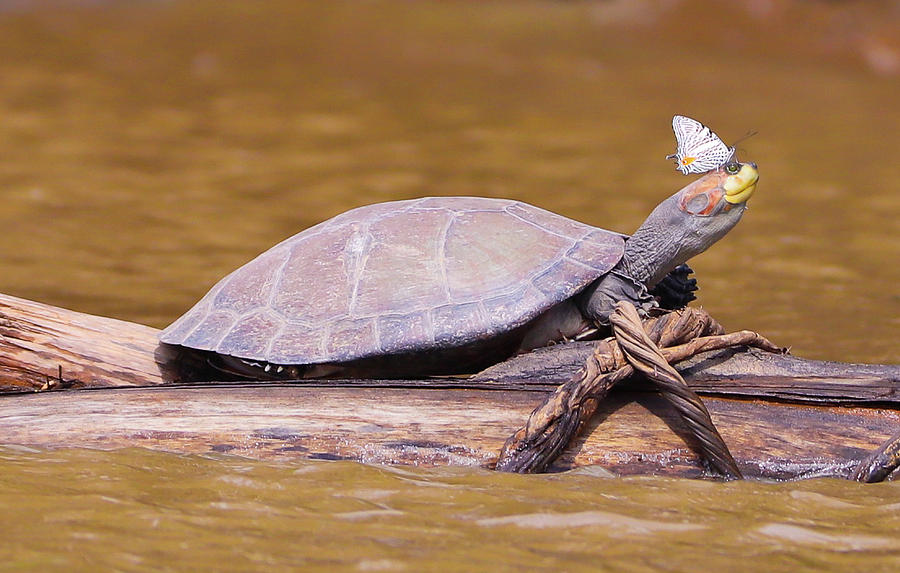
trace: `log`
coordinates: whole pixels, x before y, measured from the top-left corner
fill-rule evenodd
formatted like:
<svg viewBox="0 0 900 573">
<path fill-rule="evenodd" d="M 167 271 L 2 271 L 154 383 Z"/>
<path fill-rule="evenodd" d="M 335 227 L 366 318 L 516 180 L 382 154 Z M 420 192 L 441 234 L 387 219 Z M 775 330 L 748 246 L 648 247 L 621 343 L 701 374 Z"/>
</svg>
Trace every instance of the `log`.
<svg viewBox="0 0 900 573">
<path fill-rule="evenodd" d="M 0 429 L 5 443 L 44 448 L 81 447 L 105 449 L 141 447 L 164 451 L 201 454 L 227 453 L 260 459 L 345 459 L 368 463 L 409 464 L 421 466 L 450 465 L 492 467 L 505 440 L 543 399 L 542 393 L 502 390 L 323 387 L 278 384 L 265 386 L 230 385 L 226 386 L 122 388 L 0 396 Z M 705 402 L 745 477 L 776 479 L 829 476 L 844 477 L 900 427 L 897 410 L 794 405 L 712 398 Z M 589 426 L 548 470 L 555 471 L 597 465 L 622 475 L 649 474 L 696 477 L 709 475 L 692 446 L 684 441 L 685 432 L 676 413 L 658 395 L 615 393 L 600 405 Z"/>
<path fill-rule="evenodd" d="M 517 370 L 508 364 L 467 379 L 395 380 L 330 380 L 281 383 L 180 384 L 174 372 L 175 352 L 157 345 L 155 328 L 79 313 L 0 294 L 0 392 L 0 438 L 4 443 L 40 447 L 147 448 L 186 453 L 224 452 L 263 459 L 299 457 L 426 465 L 452 464 L 491 467 L 503 443 L 566 372 L 566 379 L 584 362 L 575 358 L 588 344 L 562 344 L 516 359 L 529 367 Z M 735 397 L 707 398 L 706 405 L 745 476 L 780 479 L 823 475 L 846 476 L 900 428 L 900 366 L 856 365 L 805 360 L 745 350 L 717 352 L 696 358 L 680 368 L 690 384 Z M 635 387 L 611 394 L 573 445 L 550 468 L 551 472 L 596 464 L 621 474 L 649 473 L 697 477 L 707 474 L 676 413 L 656 395 Z M 72 388 L 80 391 L 34 392 L 42 388 Z M 549 366 L 557 375 L 536 368 L 537 362 Z"/>
<path fill-rule="evenodd" d="M 699 354 L 675 366 L 693 389 L 702 395 L 724 396 L 826 404 L 885 404 L 900 405 L 900 365 L 860 364 L 812 360 L 786 354 L 775 354 L 751 348 L 732 348 Z M 574 371 L 590 356 L 594 344 L 590 342 L 573 342 L 539 349 L 513 358 L 483 371 L 475 376 L 474 380 L 529 384 L 554 387 L 566 382 Z"/>
<path fill-rule="evenodd" d="M 176 355 L 157 343 L 158 330 L 139 324 L 77 312 L 7 295 L 0 294 L 0 393 L 40 390 L 59 377 L 72 383 L 59 385 L 79 388 L 86 387 L 109 387 L 157 385 L 173 379 L 172 363 Z"/>
</svg>

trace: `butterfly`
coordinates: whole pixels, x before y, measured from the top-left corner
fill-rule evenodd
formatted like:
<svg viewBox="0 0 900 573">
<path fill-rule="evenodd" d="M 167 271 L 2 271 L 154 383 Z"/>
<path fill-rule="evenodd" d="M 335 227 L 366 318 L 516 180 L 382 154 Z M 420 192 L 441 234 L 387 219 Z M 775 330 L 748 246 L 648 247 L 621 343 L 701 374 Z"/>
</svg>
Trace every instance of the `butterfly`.
<svg viewBox="0 0 900 573">
<path fill-rule="evenodd" d="M 731 160 L 735 152 L 735 148 L 727 146 L 716 134 L 700 122 L 685 116 L 675 115 L 672 121 L 672 125 L 676 138 L 677 146 L 676 153 L 665 157 L 669 159 L 676 159 L 677 163 L 676 169 L 686 175 L 692 173 L 704 173 L 717 168 Z"/>
</svg>

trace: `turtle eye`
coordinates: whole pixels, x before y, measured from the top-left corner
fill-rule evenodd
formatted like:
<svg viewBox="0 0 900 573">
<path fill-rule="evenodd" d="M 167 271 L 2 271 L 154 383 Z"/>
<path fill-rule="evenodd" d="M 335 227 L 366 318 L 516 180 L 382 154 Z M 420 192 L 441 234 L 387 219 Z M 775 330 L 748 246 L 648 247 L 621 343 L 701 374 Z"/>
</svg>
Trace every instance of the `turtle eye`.
<svg viewBox="0 0 900 573">
<path fill-rule="evenodd" d="M 724 167 L 725 171 L 731 175 L 736 174 L 740 171 L 741 167 L 739 163 L 733 162 L 729 162 Z"/>
</svg>

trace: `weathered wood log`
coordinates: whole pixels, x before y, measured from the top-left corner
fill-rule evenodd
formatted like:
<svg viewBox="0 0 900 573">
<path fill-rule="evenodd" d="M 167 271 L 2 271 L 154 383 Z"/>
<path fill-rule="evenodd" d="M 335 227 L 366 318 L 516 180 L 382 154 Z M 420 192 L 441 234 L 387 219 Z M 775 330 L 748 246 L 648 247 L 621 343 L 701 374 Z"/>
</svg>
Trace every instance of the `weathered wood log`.
<svg viewBox="0 0 900 573">
<path fill-rule="evenodd" d="M 353 460 L 370 463 L 492 466 L 506 438 L 543 399 L 543 393 L 499 390 L 332 387 L 320 388 L 280 384 L 263 387 L 246 385 L 104 389 L 0 396 L 0 433 L 3 443 L 45 448 L 82 447 L 105 449 L 140 447 L 183 453 L 227 453 L 262 459 L 320 458 Z M 856 466 L 893 434 L 900 423 L 897 410 L 778 404 L 711 398 L 705 402 L 745 477 L 784 478 L 850 475 Z M 684 442 L 686 431 L 671 406 L 654 394 L 612 393 L 573 444 L 548 468 L 552 471 L 595 465 L 623 475 L 648 473 L 690 477 L 708 475 L 691 444 Z"/>
<path fill-rule="evenodd" d="M 701 353 L 678 364 L 676 368 L 694 390 L 703 395 L 708 395 L 833 404 L 900 404 L 900 365 L 860 364 L 813 360 L 740 347 Z M 573 371 L 586 361 L 593 351 L 593 342 L 571 342 L 566 344 L 547 347 L 511 359 L 487 369 L 473 377 L 473 381 L 502 381 L 507 384 L 519 383 L 553 388 L 567 381 Z"/>
<path fill-rule="evenodd" d="M 301 457 L 338 458 L 384 463 L 492 465 L 505 439 L 558 382 L 551 374 L 541 381 L 534 370 L 499 376 L 496 369 L 470 379 L 370 381 L 323 380 L 292 384 L 173 385 L 172 353 L 158 347 L 153 328 L 69 311 L 0 294 L 0 390 L 17 393 L 0 396 L 0 442 L 45 447 L 143 447 L 182 452 L 228 452 L 260 458 Z M 739 396 L 764 396 L 768 401 L 707 398 L 706 405 L 745 476 L 779 478 L 815 475 L 849 475 L 900 428 L 900 367 L 816 362 L 747 351 L 728 351 L 699 358 L 682 370 L 690 384 L 699 381 L 709 391 L 736 388 Z M 589 426 L 550 469 L 557 470 L 596 464 L 623 474 L 652 473 L 697 476 L 705 472 L 675 412 L 656 395 L 643 392 L 617 392 L 600 404 Z M 569 377 L 584 359 L 566 359 L 585 345 L 563 344 L 517 360 L 555 365 Z M 838 407 L 774 402 L 786 398 L 871 405 L 867 407 Z M 92 389 L 78 392 L 31 392 L 39 388 L 57 386 Z"/>
<path fill-rule="evenodd" d="M 157 343 L 158 330 L 143 325 L 81 313 L 6 295 L 0 294 L 0 392 L 15 392 L 39 390 L 58 377 L 71 381 L 73 387 L 143 386 L 161 384 L 172 378 L 167 366 L 175 356 Z"/>
</svg>

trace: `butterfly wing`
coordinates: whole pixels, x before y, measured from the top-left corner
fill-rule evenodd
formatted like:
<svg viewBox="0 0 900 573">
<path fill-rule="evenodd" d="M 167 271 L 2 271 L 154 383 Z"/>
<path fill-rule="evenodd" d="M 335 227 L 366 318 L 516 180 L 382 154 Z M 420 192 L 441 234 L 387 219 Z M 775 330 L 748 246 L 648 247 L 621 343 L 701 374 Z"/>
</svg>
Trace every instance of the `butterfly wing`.
<svg viewBox="0 0 900 573">
<path fill-rule="evenodd" d="M 676 159 L 677 163 L 676 169 L 686 175 L 692 173 L 703 173 L 717 168 L 727 162 L 733 155 L 734 149 L 727 146 L 715 133 L 698 121 L 685 116 L 674 115 L 672 125 L 676 138 L 677 149 L 675 154 L 667 157 Z"/>
<path fill-rule="evenodd" d="M 728 162 L 734 154 L 734 148 L 729 147 L 719 140 L 705 143 L 699 146 L 692 152 L 695 159 L 688 165 L 690 173 L 704 173 L 718 168 Z"/>
<path fill-rule="evenodd" d="M 696 160 L 697 156 L 695 150 L 708 138 L 704 133 L 710 131 L 701 123 L 685 116 L 675 115 L 672 121 L 672 127 L 676 137 L 676 153 L 668 158 L 675 158 L 677 162 L 677 169 L 686 175 L 692 172 L 692 163 Z"/>
</svg>

